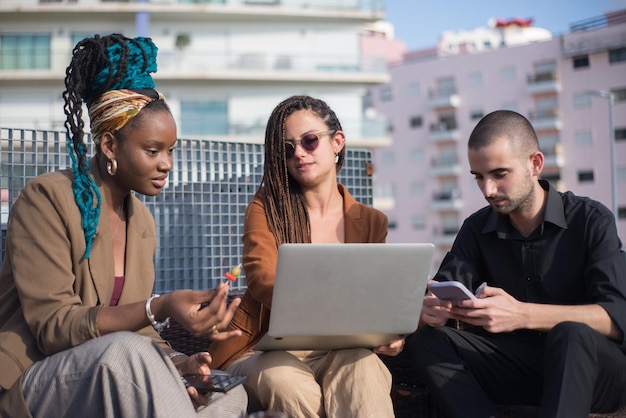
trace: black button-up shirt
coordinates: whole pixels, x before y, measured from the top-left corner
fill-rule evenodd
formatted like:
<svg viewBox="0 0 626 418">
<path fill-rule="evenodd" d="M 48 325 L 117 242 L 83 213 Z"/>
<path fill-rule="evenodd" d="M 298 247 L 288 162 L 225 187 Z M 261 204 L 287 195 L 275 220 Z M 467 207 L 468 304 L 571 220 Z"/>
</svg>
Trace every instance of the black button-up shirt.
<svg viewBox="0 0 626 418">
<path fill-rule="evenodd" d="M 588 198 L 576 196 L 570 192 L 560 193 L 547 182 L 540 180 L 541 186 L 549 192 L 543 221 L 538 228 L 527 237 L 522 236 L 510 223 L 508 215 L 498 214 L 489 206 L 478 211 L 466 219 L 456 238 L 451 250 L 444 259 L 434 280 L 459 280 L 472 290 L 485 281 L 491 286 L 502 288 L 518 300 L 525 302 L 566 305 L 598 304 L 604 308 L 625 335 L 622 345 L 626 348 L 626 258 L 617 231 L 613 214 L 603 205 Z"/>
</svg>

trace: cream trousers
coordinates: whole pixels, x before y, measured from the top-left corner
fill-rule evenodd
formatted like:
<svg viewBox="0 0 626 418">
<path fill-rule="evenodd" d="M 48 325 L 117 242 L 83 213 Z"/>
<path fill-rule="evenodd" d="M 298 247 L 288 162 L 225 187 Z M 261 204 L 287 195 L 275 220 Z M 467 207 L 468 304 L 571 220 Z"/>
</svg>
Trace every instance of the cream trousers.
<svg viewBox="0 0 626 418">
<path fill-rule="evenodd" d="M 374 352 L 367 349 L 350 349 L 327 352 L 313 351 L 297 351 L 251 352 L 238 360 L 226 369 L 229 373 L 246 375 L 248 379 L 245 383 L 249 399 L 249 410 L 264 410 L 285 412 L 291 418 L 312 418 L 316 417 L 339 418 L 379 418 L 394 417 L 392 402 L 390 395 L 392 381 L 390 372 Z"/>
</svg>

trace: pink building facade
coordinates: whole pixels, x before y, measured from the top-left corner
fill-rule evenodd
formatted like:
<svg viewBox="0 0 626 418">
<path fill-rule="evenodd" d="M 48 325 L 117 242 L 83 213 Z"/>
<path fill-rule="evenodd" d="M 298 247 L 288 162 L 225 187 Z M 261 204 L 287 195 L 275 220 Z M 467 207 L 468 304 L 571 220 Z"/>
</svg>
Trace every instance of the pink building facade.
<svg viewBox="0 0 626 418">
<path fill-rule="evenodd" d="M 406 53 L 404 61 L 390 67 L 391 82 L 371 90 L 369 102 L 376 112 L 389 118 L 393 145 L 375 150 L 375 205 L 389 216 L 390 224 L 388 242 L 433 242 L 438 246 L 433 265 L 433 273 L 451 244 L 464 219 L 486 204 L 469 171 L 466 153 L 466 142 L 472 129 L 483 115 L 498 109 L 514 110 L 528 117 L 537 131 L 546 160 L 543 176 L 558 188 L 596 199 L 615 211 L 621 238 L 626 241 L 626 10 L 599 20 L 592 20 L 566 35 L 514 45 L 483 45 L 479 48 L 466 45 L 458 54 L 442 54 L 441 48 L 423 52 Z M 613 99 L 613 117 L 611 122 L 609 92 Z M 611 124 L 615 140 L 611 147 Z"/>
</svg>

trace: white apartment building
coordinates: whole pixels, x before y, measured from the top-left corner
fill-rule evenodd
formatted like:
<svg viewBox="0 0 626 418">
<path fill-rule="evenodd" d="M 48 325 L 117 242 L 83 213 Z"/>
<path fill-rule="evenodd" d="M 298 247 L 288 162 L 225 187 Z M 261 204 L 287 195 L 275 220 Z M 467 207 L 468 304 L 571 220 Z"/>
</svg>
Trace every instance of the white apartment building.
<svg viewBox="0 0 626 418">
<path fill-rule="evenodd" d="M 365 112 L 363 103 L 368 87 L 389 81 L 387 52 L 373 30 L 384 16 L 383 0 L 152 0 L 148 1 L 74 0 L 0 0 L 0 250 L 4 245 L 10 208 L 26 182 L 38 174 L 69 166 L 65 144 L 63 102 L 64 78 L 74 45 L 84 37 L 117 32 L 130 36 L 150 36 L 159 49 L 155 79 L 158 89 L 165 93 L 178 125 L 179 141 L 174 154 L 175 164 L 165 190 L 159 196 L 143 199 L 155 218 L 158 242 L 155 264 L 157 293 L 180 288 L 206 289 L 223 280 L 223 273 L 241 261 L 244 211 L 262 179 L 264 131 L 270 112 L 282 99 L 295 94 L 307 94 L 324 99 L 335 110 L 346 132 L 348 151 L 339 179 L 359 201 L 372 205 L 371 148 L 390 143 L 387 119 Z M 232 286 L 245 288 L 245 274 Z"/>
<path fill-rule="evenodd" d="M 373 113 L 389 116 L 393 145 L 375 150 L 375 186 L 374 205 L 388 214 L 391 226 L 388 237 L 389 242 L 434 242 L 438 248 L 433 265 L 434 270 L 450 247 L 464 219 L 486 204 L 469 171 L 466 146 L 470 132 L 482 116 L 497 109 L 515 110 L 527 116 L 537 131 L 546 160 L 543 176 L 558 188 L 596 199 L 615 211 L 621 238 L 626 241 L 626 10 L 575 23 L 569 33 L 554 38 L 546 31 L 513 21 L 467 33 L 444 33 L 437 48 L 406 53 L 403 61 L 390 67 L 391 82 L 372 89 L 369 101 Z M 614 98 L 612 122 L 610 117 L 608 93 Z M 611 127 L 615 139 L 611 145 Z"/>
<path fill-rule="evenodd" d="M 390 81 L 384 55 L 369 55 L 363 45 L 369 27 L 384 17 L 384 0 L 38 0 L 0 0 L 0 127 L 62 130 L 64 119 L 62 97 L 64 74 L 74 46 L 83 37 L 118 32 L 130 36 L 149 36 L 159 48 L 158 71 L 154 77 L 158 88 L 165 93 L 177 121 L 180 137 L 247 142 L 262 142 L 267 118 L 276 104 L 292 94 L 308 94 L 326 100 L 339 116 L 347 134 L 347 146 L 368 147 L 389 144 L 386 120 L 367 116 L 363 110 L 363 100 L 367 87 Z"/>
</svg>

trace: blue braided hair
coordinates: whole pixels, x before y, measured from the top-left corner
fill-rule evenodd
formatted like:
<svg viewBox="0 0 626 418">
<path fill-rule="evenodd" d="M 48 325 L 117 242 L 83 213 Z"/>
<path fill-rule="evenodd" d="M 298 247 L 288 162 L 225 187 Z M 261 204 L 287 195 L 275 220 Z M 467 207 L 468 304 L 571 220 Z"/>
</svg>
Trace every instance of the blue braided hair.
<svg viewBox="0 0 626 418">
<path fill-rule="evenodd" d="M 64 98 L 65 126 L 67 134 L 67 144 L 72 166 L 73 178 L 72 186 L 76 203 L 80 210 L 86 245 L 84 260 L 89 258 L 99 219 L 102 199 L 101 195 L 91 175 L 87 157 L 87 148 L 84 142 L 84 127 L 82 103 L 86 102 L 88 106 L 103 93 L 110 90 L 121 89 L 139 90 L 156 86 L 149 73 L 157 71 L 156 60 L 157 48 L 150 38 L 128 38 L 120 34 L 113 34 L 102 37 L 99 35 L 81 40 L 74 48 L 72 59 L 66 70 Z"/>
</svg>

